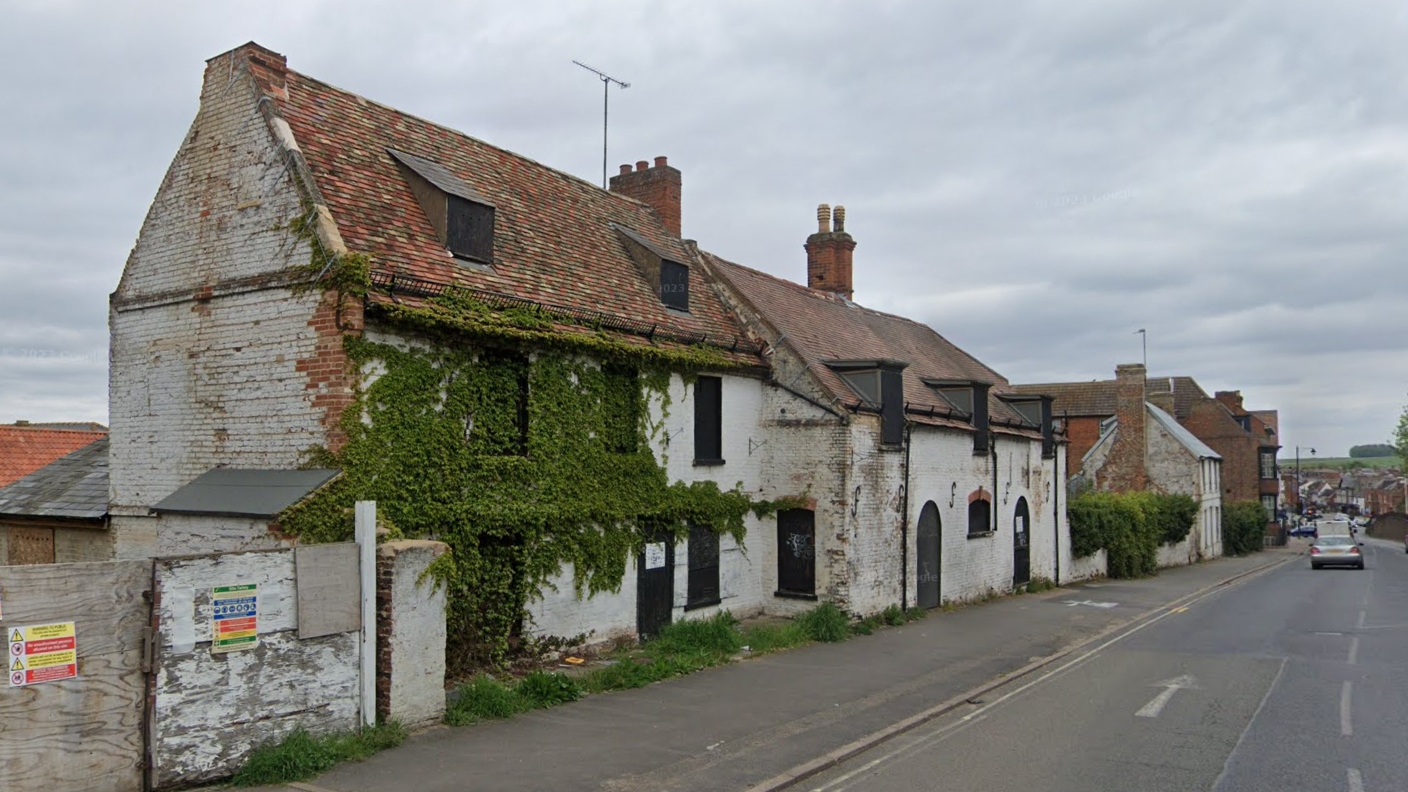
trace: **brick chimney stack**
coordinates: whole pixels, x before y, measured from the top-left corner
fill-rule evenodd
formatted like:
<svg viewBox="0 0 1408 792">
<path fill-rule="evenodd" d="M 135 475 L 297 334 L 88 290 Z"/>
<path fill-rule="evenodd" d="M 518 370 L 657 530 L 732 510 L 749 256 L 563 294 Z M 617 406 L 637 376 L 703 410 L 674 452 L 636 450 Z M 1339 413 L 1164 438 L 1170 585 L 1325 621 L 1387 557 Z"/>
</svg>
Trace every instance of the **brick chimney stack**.
<svg viewBox="0 0 1408 792">
<path fill-rule="evenodd" d="M 1240 391 L 1217 391 L 1213 397 L 1225 406 L 1235 415 L 1242 415 L 1247 413 L 1243 405 L 1243 397 Z"/>
<path fill-rule="evenodd" d="M 203 89 L 203 100 L 207 98 L 204 94 L 210 93 L 217 94 L 227 91 L 232 74 L 246 67 L 265 92 L 279 99 L 287 99 L 286 77 L 287 73 L 287 61 L 285 56 L 261 46 L 251 41 L 237 48 L 208 60 Z"/>
<path fill-rule="evenodd" d="M 637 161 L 634 172 L 629 165 L 621 164 L 619 174 L 610 178 L 609 185 L 610 191 L 638 200 L 650 206 L 658 215 L 667 229 L 677 236 L 682 234 L 681 209 L 682 187 L 682 175 L 679 170 L 667 164 L 667 156 L 657 156 L 652 167 L 645 160 Z"/>
<path fill-rule="evenodd" d="M 829 205 L 822 204 L 817 208 L 818 231 L 808 237 L 804 246 L 807 254 L 807 284 L 809 288 L 838 294 L 848 300 L 853 298 L 853 252 L 856 245 L 854 240 L 845 230 L 845 207 L 837 206 L 834 212 L 834 231 L 832 227 L 833 213 Z"/>
<path fill-rule="evenodd" d="M 1146 423 L 1146 370 L 1143 364 L 1123 364 L 1116 367 L 1116 402 L 1117 436 L 1100 476 L 1103 489 L 1119 492 L 1144 490 L 1148 486 Z"/>
</svg>

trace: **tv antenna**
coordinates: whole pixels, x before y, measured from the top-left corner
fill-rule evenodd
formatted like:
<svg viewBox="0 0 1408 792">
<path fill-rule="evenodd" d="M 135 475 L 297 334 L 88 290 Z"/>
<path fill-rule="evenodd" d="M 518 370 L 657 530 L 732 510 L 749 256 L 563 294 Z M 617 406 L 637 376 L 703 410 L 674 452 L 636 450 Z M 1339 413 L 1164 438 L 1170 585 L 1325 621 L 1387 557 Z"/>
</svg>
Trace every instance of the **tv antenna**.
<svg viewBox="0 0 1408 792">
<path fill-rule="evenodd" d="M 573 59 L 573 63 L 597 75 L 603 84 L 604 93 L 603 114 L 603 176 L 602 185 L 603 189 L 607 189 L 607 140 L 609 97 L 609 88 L 611 83 L 615 83 L 622 89 L 629 88 L 630 84 L 614 78 L 599 70 Z"/>
</svg>

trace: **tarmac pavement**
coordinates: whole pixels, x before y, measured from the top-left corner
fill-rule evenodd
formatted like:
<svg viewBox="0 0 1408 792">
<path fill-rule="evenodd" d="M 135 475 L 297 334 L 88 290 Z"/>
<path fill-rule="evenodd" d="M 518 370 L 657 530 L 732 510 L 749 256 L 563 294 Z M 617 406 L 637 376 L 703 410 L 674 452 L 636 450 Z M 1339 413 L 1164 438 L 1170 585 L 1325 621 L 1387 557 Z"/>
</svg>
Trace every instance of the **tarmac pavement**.
<svg viewBox="0 0 1408 792">
<path fill-rule="evenodd" d="M 730 664 L 638 689 L 591 696 L 579 702 L 470 727 L 432 729 L 366 761 L 342 765 L 309 783 L 257 789 L 253 792 L 443 792 L 469 790 L 601 789 L 616 792 L 659 790 L 781 789 L 957 707 L 993 687 L 1057 661 L 1078 647 L 1177 605 L 1180 601 L 1300 555 L 1305 543 L 1294 539 L 1290 547 L 1162 571 L 1150 580 L 1093 582 L 961 608 L 837 644 L 821 644 Z"/>
</svg>

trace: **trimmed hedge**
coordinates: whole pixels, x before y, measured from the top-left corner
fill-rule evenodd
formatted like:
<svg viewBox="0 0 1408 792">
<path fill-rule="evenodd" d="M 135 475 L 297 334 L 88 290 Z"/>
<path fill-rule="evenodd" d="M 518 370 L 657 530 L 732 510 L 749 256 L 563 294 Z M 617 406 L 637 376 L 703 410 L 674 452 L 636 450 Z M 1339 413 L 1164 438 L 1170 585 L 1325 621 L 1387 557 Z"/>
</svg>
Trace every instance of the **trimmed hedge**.
<svg viewBox="0 0 1408 792">
<path fill-rule="evenodd" d="M 1258 501 L 1247 500 L 1225 505 L 1222 510 L 1223 522 L 1223 544 L 1224 554 L 1238 556 L 1263 551 L 1265 528 L 1268 522 L 1266 510 Z"/>
<path fill-rule="evenodd" d="M 1126 493 L 1086 492 L 1068 501 L 1068 517 L 1071 529 L 1072 551 L 1076 557 L 1089 556 L 1101 549 L 1107 550 L 1108 576 L 1115 578 L 1147 577 L 1156 573 L 1159 544 L 1175 544 L 1186 539 L 1197 515 L 1197 503 L 1189 496 L 1142 492 Z"/>
</svg>

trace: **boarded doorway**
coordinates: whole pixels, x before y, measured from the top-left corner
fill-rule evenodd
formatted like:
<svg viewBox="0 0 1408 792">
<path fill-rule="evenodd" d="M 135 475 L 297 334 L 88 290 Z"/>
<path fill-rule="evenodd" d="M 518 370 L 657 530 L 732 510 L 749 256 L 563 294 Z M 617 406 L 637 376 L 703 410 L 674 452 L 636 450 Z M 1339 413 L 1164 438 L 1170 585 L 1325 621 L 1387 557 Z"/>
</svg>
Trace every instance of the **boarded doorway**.
<svg viewBox="0 0 1408 792">
<path fill-rule="evenodd" d="M 1013 584 L 1014 588 L 1030 581 L 1030 524 L 1028 503 L 1024 497 L 1019 499 L 1015 510 L 1013 536 L 1014 547 L 1013 556 L 1014 569 L 1013 574 Z"/>
<path fill-rule="evenodd" d="M 791 509 L 778 512 L 778 595 L 810 598 L 815 596 L 815 516 L 813 511 L 804 509 Z"/>
<path fill-rule="evenodd" d="M 671 623 L 673 606 L 674 562 L 673 537 L 666 533 L 657 533 L 650 537 L 637 559 L 637 631 L 642 640 L 658 635 L 660 630 Z"/>
<path fill-rule="evenodd" d="M 918 607 L 929 609 L 937 607 L 940 603 L 940 581 L 941 537 L 939 513 L 936 504 L 930 501 L 923 506 L 919 518 L 916 534 L 916 579 L 918 590 Z"/>
</svg>

